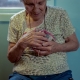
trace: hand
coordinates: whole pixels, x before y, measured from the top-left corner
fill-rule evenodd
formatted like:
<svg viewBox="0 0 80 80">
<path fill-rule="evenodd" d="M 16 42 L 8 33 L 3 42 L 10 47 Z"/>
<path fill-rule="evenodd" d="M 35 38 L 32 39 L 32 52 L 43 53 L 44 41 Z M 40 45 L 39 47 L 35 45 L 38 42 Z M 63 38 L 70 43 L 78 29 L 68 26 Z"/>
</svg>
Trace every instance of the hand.
<svg viewBox="0 0 80 80">
<path fill-rule="evenodd" d="M 41 56 L 46 56 L 50 54 L 58 52 L 57 49 L 57 48 L 59 45 L 59 43 L 52 41 L 47 41 L 49 42 L 45 42 L 42 44 L 43 45 L 34 49 L 38 54 L 36 55 Z"/>
<path fill-rule="evenodd" d="M 21 47 L 25 49 L 27 47 L 33 48 L 34 47 L 39 47 L 43 45 L 40 45 L 44 43 L 42 42 L 47 42 L 49 40 L 44 36 L 46 36 L 44 32 L 42 32 L 38 31 L 38 32 L 34 30 L 30 32 L 25 34 L 20 38 L 18 42 Z"/>
</svg>

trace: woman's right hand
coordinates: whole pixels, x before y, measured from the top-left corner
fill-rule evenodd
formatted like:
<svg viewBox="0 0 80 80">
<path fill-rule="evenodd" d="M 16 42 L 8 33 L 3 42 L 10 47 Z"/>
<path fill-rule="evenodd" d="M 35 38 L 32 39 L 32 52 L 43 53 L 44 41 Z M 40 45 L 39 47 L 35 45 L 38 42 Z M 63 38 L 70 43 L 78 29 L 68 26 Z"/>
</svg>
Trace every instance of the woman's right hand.
<svg viewBox="0 0 80 80">
<path fill-rule="evenodd" d="M 20 47 L 22 47 L 24 50 L 26 47 L 35 48 L 33 47 L 38 47 L 42 46 L 42 44 L 46 41 L 47 43 L 48 40 L 45 36 L 47 35 L 43 32 L 34 30 L 28 33 L 25 33 L 19 40 L 18 42 Z"/>
</svg>

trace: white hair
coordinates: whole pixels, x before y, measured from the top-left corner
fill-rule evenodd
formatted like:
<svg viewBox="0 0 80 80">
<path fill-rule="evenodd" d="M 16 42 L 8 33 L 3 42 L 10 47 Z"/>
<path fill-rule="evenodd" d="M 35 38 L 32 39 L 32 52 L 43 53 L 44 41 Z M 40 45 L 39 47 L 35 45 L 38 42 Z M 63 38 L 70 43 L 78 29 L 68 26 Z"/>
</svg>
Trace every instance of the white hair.
<svg viewBox="0 0 80 80">
<path fill-rule="evenodd" d="M 24 0 L 19 0 L 22 2 Z M 46 0 L 48 1 L 50 0 Z"/>
</svg>

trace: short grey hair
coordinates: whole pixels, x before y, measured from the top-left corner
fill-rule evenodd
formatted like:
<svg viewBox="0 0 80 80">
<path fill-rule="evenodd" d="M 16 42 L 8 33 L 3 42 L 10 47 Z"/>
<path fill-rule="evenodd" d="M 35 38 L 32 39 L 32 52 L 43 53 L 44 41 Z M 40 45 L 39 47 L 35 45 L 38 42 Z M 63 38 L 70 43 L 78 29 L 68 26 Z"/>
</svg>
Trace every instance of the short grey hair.
<svg viewBox="0 0 80 80">
<path fill-rule="evenodd" d="M 22 2 L 24 0 L 19 0 Z"/>
<path fill-rule="evenodd" d="M 24 0 L 19 0 L 22 2 Z M 50 0 L 46 0 L 48 1 Z"/>
</svg>

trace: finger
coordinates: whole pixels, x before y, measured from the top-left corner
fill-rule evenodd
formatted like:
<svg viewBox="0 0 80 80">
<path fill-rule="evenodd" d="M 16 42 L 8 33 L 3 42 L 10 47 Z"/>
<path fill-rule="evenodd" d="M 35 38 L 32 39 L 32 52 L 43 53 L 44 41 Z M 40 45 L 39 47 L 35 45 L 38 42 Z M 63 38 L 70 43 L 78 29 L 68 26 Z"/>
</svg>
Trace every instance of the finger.
<svg viewBox="0 0 80 80">
<path fill-rule="evenodd" d="M 39 56 L 47 56 L 49 54 L 48 51 L 40 51 L 39 54 Z"/>
<path fill-rule="evenodd" d="M 43 51 L 48 51 L 49 49 L 48 48 L 50 47 L 46 47 L 40 46 L 42 47 L 36 47 L 36 49 Z"/>
<path fill-rule="evenodd" d="M 38 56 L 39 58 L 40 54 L 39 56 L 40 50 L 33 49 L 35 52 L 35 56 Z"/>
<path fill-rule="evenodd" d="M 55 42 L 53 41 L 49 41 L 44 43 L 41 45 L 45 47 L 47 46 L 51 46 L 54 45 Z"/>
<path fill-rule="evenodd" d="M 37 34 L 35 35 L 42 36 L 46 37 L 46 34 L 43 32 L 39 31 L 40 32 L 34 32 Z"/>
<path fill-rule="evenodd" d="M 41 47 L 42 45 L 38 43 L 32 43 L 31 47 Z"/>
<path fill-rule="evenodd" d="M 50 42 L 46 42 L 41 45 L 45 47 L 50 46 Z"/>
<path fill-rule="evenodd" d="M 37 47 L 42 47 L 42 44 L 45 42 L 43 40 L 35 39 L 30 39 L 32 40 L 29 39 L 28 43 L 32 45 L 34 48 L 34 46 Z M 47 41 L 46 39 L 45 41 Z"/>
<path fill-rule="evenodd" d="M 35 40 L 36 39 L 43 41 L 48 42 L 48 39 L 46 37 L 40 36 L 35 36 Z"/>
<path fill-rule="evenodd" d="M 41 45 L 41 46 L 38 47 L 42 47 L 42 45 L 46 40 L 45 41 L 41 40 L 37 40 L 39 39 L 35 40 L 34 41 L 34 45 L 37 43 Z"/>
<path fill-rule="evenodd" d="M 35 32 L 31 33 L 28 35 L 27 33 L 26 36 L 25 34 L 26 38 L 31 37 L 34 39 L 40 39 L 38 40 L 48 41 L 48 39 L 46 38 L 44 33 L 40 32 Z"/>
<path fill-rule="evenodd" d="M 43 51 L 35 49 L 32 49 L 36 52 L 36 56 L 40 56 L 38 57 L 42 56 L 46 56 L 50 54 L 49 53 L 48 51 Z"/>
</svg>

